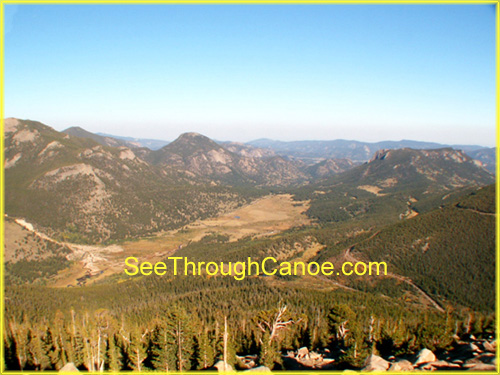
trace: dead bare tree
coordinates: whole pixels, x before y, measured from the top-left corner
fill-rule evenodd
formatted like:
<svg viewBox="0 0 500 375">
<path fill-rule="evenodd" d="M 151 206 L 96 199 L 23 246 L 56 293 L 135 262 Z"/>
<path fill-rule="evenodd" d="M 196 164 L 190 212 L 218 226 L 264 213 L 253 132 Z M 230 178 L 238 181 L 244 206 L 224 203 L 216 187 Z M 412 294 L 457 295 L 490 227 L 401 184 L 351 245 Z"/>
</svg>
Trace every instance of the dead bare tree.
<svg viewBox="0 0 500 375">
<path fill-rule="evenodd" d="M 142 368 L 142 362 L 146 359 L 146 355 L 145 351 L 147 342 L 146 341 L 147 335 L 151 332 L 147 328 L 142 331 L 140 328 L 136 328 L 135 332 L 127 333 L 122 325 L 120 332 L 123 339 L 128 345 L 128 349 L 130 352 L 133 363 L 135 370 L 141 372 Z"/>
<path fill-rule="evenodd" d="M 349 331 L 349 330 L 346 326 L 348 322 L 348 320 L 346 320 L 339 325 L 337 334 L 337 338 L 340 339 L 345 340 L 346 337 Z"/>
<path fill-rule="evenodd" d="M 223 345 L 223 357 L 224 367 L 224 371 L 227 371 L 228 369 L 227 358 L 227 343 L 228 339 L 227 320 L 227 316 L 224 316 L 224 326 Z"/>
<path fill-rule="evenodd" d="M 282 330 L 289 328 L 289 326 L 299 323 L 303 319 L 294 320 L 288 316 L 287 311 L 287 305 L 282 306 L 278 307 L 277 311 L 262 313 L 257 317 L 256 323 L 260 330 L 264 333 L 267 331 L 269 332 L 269 343 L 270 343 L 277 338 L 278 333 Z"/>
</svg>

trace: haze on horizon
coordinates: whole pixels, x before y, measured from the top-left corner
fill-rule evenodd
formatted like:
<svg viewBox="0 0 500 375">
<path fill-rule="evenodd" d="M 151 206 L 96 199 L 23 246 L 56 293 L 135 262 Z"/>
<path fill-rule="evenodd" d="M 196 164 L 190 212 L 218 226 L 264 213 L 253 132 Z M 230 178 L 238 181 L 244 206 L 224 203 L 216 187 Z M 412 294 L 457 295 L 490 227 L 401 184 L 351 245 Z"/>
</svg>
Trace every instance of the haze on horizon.
<svg viewBox="0 0 500 375">
<path fill-rule="evenodd" d="M 130 137 L 172 140 L 184 132 L 195 131 L 216 140 L 247 141 L 263 138 L 287 141 L 348 139 L 370 142 L 407 139 L 448 144 L 474 144 L 492 147 L 496 144 L 495 55 L 495 9 L 490 5 L 152 5 L 95 5 L 3 4 L 5 12 L 5 59 L 4 116 L 40 121 L 59 130 L 77 125 L 89 131 Z"/>
</svg>

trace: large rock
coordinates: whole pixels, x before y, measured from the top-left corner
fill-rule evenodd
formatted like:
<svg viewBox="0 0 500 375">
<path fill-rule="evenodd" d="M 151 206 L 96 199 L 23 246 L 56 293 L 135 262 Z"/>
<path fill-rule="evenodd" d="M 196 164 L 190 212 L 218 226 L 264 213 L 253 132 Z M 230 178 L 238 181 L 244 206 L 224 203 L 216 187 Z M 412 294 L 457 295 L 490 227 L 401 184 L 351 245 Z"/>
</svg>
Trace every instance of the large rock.
<svg viewBox="0 0 500 375">
<path fill-rule="evenodd" d="M 435 362 L 436 361 L 436 357 L 433 352 L 428 349 L 424 348 L 418 354 L 416 359 L 414 363 L 414 365 L 419 365 L 425 363 L 431 362 Z"/>
<path fill-rule="evenodd" d="M 464 366 L 466 369 L 467 367 L 469 371 L 496 371 L 497 369 L 495 365 L 486 364 L 482 363 L 477 363 L 479 364 L 473 364 Z"/>
<path fill-rule="evenodd" d="M 405 371 L 413 371 L 414 369 L 412 364 L 410 361 L 406 360 L 403 359 L 391 364 L 388 370 L 391 371 L 398 371 L 396 372 Z"/>
<path fill-rule="evenodd" d="M 491 353 L 484 353 L 486 354 L 479 355 L 473 358 L 468 360 L 465 362 L 466 364 L 475 363 L 479 363 L 494 364 L 493 362 L 496 358 L 495 354 Z"/>
<path fill-rule="evenodd" d="M 308 351 L 307 347 L 302 347 L 298 349 L 297 354 L 297 358 L 304 358 L 309 355 L 309 349 Z"/>
<path fill-rule="evenodd" d="M 257 357 L 255 356 L 249 355 L 244 357 L 240 356 L 236 356 L 237 362 L 236 367 L 243 370 L 251 369 L 255 367 L 256 367 L 256 361 Z"/>
<path fill-rule="evenodd" d="M 486 351 L 494 353 L 496 352 L 496 341 L 492 341 L 491 343 L 487 341 L 484 341 L 483 343 L 483 347 Z"/>
<path fill-rule="evenodd" d="M 309 356 L 311 360 L 322 360 L 322 355 L 313 351 L 309 353 Z"/>
<path fill-rule="evenodd" d="M 361 371 L 385 371 L 389 369 L 390 365 L 390 363 L 379 356 L 372 354 L 366 359 L 363 370 Z"/>
<path fill-rule="evenodd" d="M 471 342 L 469 345 L 470 346 L 470 350 L 474 352 L 480 352 L 480 350 L 478 346 L 474 343 Z"/>
<path fill-rule="evenodd" d="M 59 370 L 59 373 L 72 373 L 79 372 L 79 370 L 78 370 L 73 362 L 70 362 L 66 364 Z"/>
<path fill-rule="evenodd" d="M 257 372 L 261 373 L 266 372 L 271 372 L 271 371 L 268 367 L 264 366 L 259 366 L 248 370 L 242 371 L 245 372 Z"/>
<path fill-rule="evenodd" d="M 452 363 L 442 360 L 437 360 L 439 361 L 430 362 L 422 364 L 419 368 L 419 370 L 433 371 L 437 369 L 444 370 L 449 370 L 458 369 L 462 366 L 458 365 L 460 364 Z"/>
<path fill-rule="evenodd" d="M 216 368 L 219 373 L 230 373 L 234 372 L 234 371 L 231 365 L 223 363 L 225 362 L 221 360 L 220 360 L 212 367 Z"/>
</svg>

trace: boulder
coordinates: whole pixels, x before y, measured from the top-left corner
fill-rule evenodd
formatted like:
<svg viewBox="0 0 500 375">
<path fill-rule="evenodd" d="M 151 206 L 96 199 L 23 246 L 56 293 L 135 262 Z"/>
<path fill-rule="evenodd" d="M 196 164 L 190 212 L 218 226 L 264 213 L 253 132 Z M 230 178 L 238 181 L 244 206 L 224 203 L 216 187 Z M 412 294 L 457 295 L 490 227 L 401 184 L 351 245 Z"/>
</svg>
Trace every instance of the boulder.
<svg viewBox="0 0 500 375">
<path fill-rule="evenodd" d="M 323 370 L 335 369 L 335 359 L 329 358 L 323 358 L 323 359 L 319 365 L 317 367 Z"/>
<path fill-rule="evenodd" d="M 468 367 L 468 370 L 471 371 L 496 371 L 496 365 L 485 364 L 483 363 L 479 363 L 477 364 L 472 364 L 464 366 L 464 367 Z"/>
<path fill-rule="evenodd" d="M 483 342 L 483 347 L 485 351 L 495 353 L 496 351 L 496 342 L 494 341 L 490 342 L 486 341 Z"/>
<path fill-rule="evenodd" d="M 362 371 L 385 371 L 390 368 L 390 363 L 384 359 L 379 356 L 372 354 L 366 360 L 364 364 L 364 369 L 363 367 Z"/>
<path fill-rule="evenodd" d="M 470 350 L 474 352 L 480 352 L 480 350 L 478 346 L 474 343 L 471 342 L 469 345 L 470 346 Z"/>
<path fill-rule="evenodd" d="M 424 348 L 418 354 L 416 359 L 414 363 L 414 365 L 419 365 L 423 363 L 434 362 L 436 361 L 436 357 L 433 352 L 428 349 Z"/>
<path fill-rule="evenodd" d="M 256 367 L 256 363 L 252 360 L 248 360 L 250 361 L 242 361 L 238 362 L 238 367 L 245 370 L 247 369 L 251 369 L 255 367 Z"/>
<path fill-rule="evenodd" d="M 243 370 L 250 369 L 256 367 L 256 364 L 257 356 L 251 355 L 243 356 L 245 357 L 236 355 L 236 361 L 237 359 L 236 367 Z"/>
<path fill-rule="evenodd" d="M 422 364 L 419 368 L 419 369 L 426 370 L 437 370 L 435 369 L 446 370 L 458 369 L 462 366 L 458 365 L 460 364 L 452 363 L 442 360 L 437 360 L 439 361 L 430 362 Z"/>
<path fill-rule="evenodd" d="M 67 362 L 59 371 L 59 373 L 72 373 L 79 372 L 79 370 L 78 370 L 73 362 Z"/>
<path fill-rule="evenodd" d="M 310 359 L 315 360 L 321 360 L 322 358 L 321 354 L 314 352 L 310 352 L 309 355 Z"/>
<path fill-rule="evenodd" d="M 298 358 L 302 358 L 306 357 L 309 353 L 309 349 L 308 351 L 307 347 L 302 347 L 297 350 L 297 356 Z"/>
<path fill-rule="evenodd" d="M 234 371 L 231 365 L 223 363 L 225 362 L 221 360 L 219 360 L 213 367 L 220 373 L 230 373 L 234 372 Z"/>
<path fill-rule="evenodd" d="M 413 366 L 411 362 L 407 360 L 400 360 L 396 362 L 391 364 L 388 370 L 389 371 L 398 371 L 396 372 L 405 371 L 412 371 L 414 370 Z"/>
<path fill-rule="evenodd" d="M 492 363 L 496 358 L 495 354 L 491 353 L 484 353 L 486 354 L 479 355 L 472 359 L 467 361 L 466 363 L 479 363 L 494 364 Z"/>
<path fill-rule="evenodd" d="M 469 359 L 465 361 L 465 365 L 469 364 L 473 364 L 482 363 L 481 361 L 475 358 L 470 358 L 472 359 Z"/>
</svg>

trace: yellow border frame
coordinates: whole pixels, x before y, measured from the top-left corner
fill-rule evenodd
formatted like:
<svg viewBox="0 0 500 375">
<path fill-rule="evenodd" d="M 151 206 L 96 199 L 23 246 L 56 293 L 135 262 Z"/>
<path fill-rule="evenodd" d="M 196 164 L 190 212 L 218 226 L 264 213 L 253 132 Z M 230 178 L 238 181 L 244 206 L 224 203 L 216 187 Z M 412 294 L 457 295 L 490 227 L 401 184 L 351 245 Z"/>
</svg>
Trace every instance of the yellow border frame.
<svg viewBox="0 0 500 375">
<path fill-rule="evenodd" d="M 496 330 L 497 350 L 496 355 L 497 371 L 472 371 L 466 373 L 477 374 L 500 374 L 500 348 L 498 348 L 498 339 L 500 335 L 499 313 L 500 309 L 500 222 L 498 218 L 498 212 L 500 212 L 500 154 L 500 24 L 500 0 L 379 0 L 269 0 L 146 0 L 142 1 L 138 0 L 0 0 L 0 134 L 0 165 L 4 166 L 4 37 L 4 4 L 183 4 L 187 5 L 206 4 L 259 4 L 263 5 L 280 4 L 356 4 L 360 5 L 375 4 L 475 4 L 496 4 L 496 10 L 496 105 L 496 232 Z M 4 199 L 4 167 L 0 171 L 0 306 L 0 374 L 60 374 L 56 371 L 5 371 L 4 366 L 4 287 Z M 326 375 L 344 373 L 341 371 L 272 371 L 278 373 L 290 375 L 303 375 L 316 372 Z M 187 371 L 182 374 L 218 374 L 218 372 L 210 371 Z M 443 371 L 439 373 L 452 374 L 463 374 L 463 371 Z M 151 372 L 139 372 L 123 371 L 118 373 L 151 374 Z M 168 373 L 162 372 L 153 372 L 160 375 L 179 374 L 175 372 Z M 254 374 L 270 375 L 268 373 L 262 373 L 254 372 Z M 407 374 L 400 372 L 391 372 L 395 374 Z M 104 372 L 111 375 L 113 372 Z"/>
</svg>

